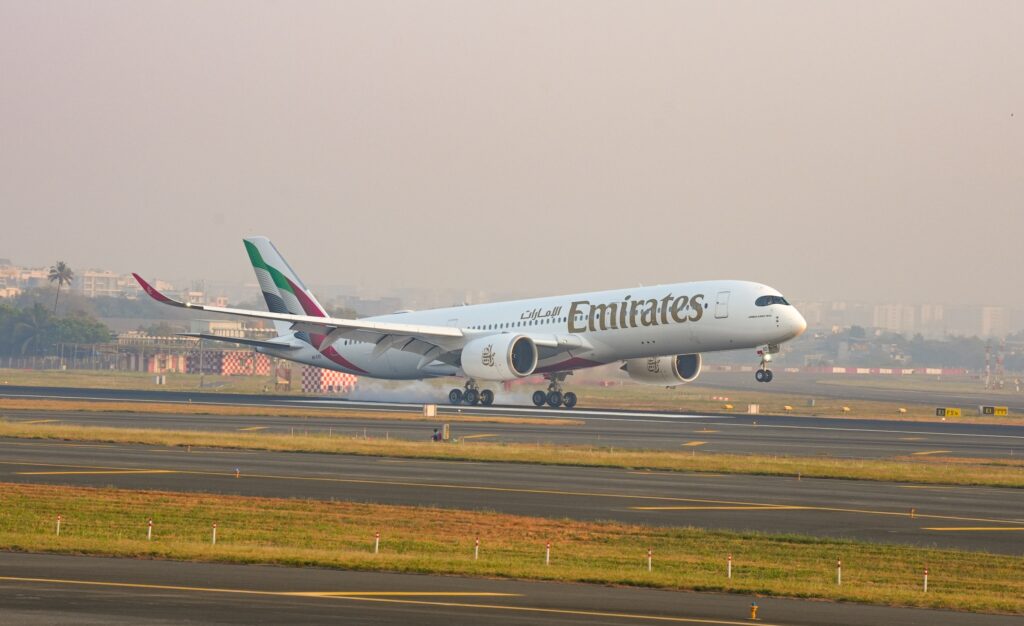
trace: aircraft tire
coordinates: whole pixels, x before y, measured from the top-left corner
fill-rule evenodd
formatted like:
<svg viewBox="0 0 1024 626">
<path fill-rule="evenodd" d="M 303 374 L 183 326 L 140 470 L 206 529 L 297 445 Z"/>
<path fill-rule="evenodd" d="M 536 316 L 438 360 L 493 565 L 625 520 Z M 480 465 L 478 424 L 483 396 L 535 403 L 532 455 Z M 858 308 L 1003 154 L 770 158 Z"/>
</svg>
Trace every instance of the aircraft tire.
<svg viewBox="0 0 1024 626">
<path fill-rule="evenodd" d="M 773 378 L 773 374 L 771 370 L 765 370 L 764 373 L 763 382 L 767 383 L 771 382 Z"/>
<path fill-rule="evenodd" d="M 562 404 L 563 398 L 562 393 L 558 391 L 550 391 L 547 395 L 547 403 L 550 407 L 554 408 L 558 408 Z"/>
<path fill-rule="evenodd" d="M 450 404 L 460 404 L 463 399 L 463 394 L 461 389 L 455 388 L 450 391 L 448 397 Z"/>
<path fill-rule="evenodd" d="M 485 406 L 491 406 L 494 401 L 494 392 L 488 389 L 482 389 L 479 394 L 480 403 Z"/>
<path fill-rule="evenodd" d="M 544 405 L 546 401 L 547 395 L 544 391 L 538 390 L 533 393 L 532 400 L 536 407 L 540 407 Z"/>
<path fill-rule="evenodd" d="M 480 392 L 475 389 L 467 389 L 464 394 L 463 399 L 465 403 L 471 405 L 475 405 L 479 403 L 480 399 Z"/>
<path fill-rule="evenodd" d="M 566 392 L 563 396 L 563 404 L 565 408 L 570 409 L 574 408 L 578 400 L 577 395 L 573 392 Z"/>
<path fill-rule="evenodd" d="M 765 371 L 760 369 L 759 369 L 755 371 L 755 379 L 759 382 L 765 382 Z"/>
</svg>

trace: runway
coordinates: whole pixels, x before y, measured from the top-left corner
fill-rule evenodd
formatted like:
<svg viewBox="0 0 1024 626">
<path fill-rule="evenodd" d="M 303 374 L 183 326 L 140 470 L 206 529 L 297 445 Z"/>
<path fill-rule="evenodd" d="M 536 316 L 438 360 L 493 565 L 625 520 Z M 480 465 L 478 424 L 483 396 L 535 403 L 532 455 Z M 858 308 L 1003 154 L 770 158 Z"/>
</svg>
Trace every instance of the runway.
<svg viewBox="0 0 1024 626">
<path fill-rule="evenodd" d="M 732 626 L 748 623 L 750 602 L 758 602 L 760 622 L 767 626 L 825 624 L 849 626 L 929 624 L 933 626 L 1001 626 L 1019 623 L 1019 616 L 1000 616 L 775 598 L 757 598 L 736 594 L 678 592 L 637 588 L 622 588 L 591 585 L 244 565 L 233 565 L 14 553 L 0 553 L 0 613 L 6 622 L 31 626 L 56 623 L 95 624 L 156 624 L 191 622 L 213 624 L 295 623 L 314 624 L 358 623 L 362 624 L 448 626 L 455 624 L 695 624 Z"/>
<path fill-rule="evenodd" d="M 453 422 L 454 437 L 501 442 L 547 443 L 610 447 L 730 453 L 851 458 L 887 458 L 896 456 L 934 454 L 969 457 L 1014 458 L 1024 454 L 1024 430 L 1020 426 L 905 422 L 881 420 L 760 415 L 756 416 L 601 410 L 561 410 L 514 407 L 438 407 L 440 416 L 435 422 L 325 417 L 319 409 L 355 409 L 374 412 L 421 409 L 415 404 L 356 402 L 332 399 L 169 392 L 0 387 L 0 397 L 37 397 L 87 400 L 160 401 L 226 404 L 235 405 L 304 408 L 309 410 L 307 418 L 282 417 L 100 413 L 65 411 L 7 411 L 7 418 L 19 421 L 78 424 L 99 426 L 240 431 L 270 433 L 310 432 L 425 440 L 450 415 L 476 416 L 503 415 L 567 420 L 564 425 L 544 425 Z M 583 425 L 569 424 L 582 419 Z"/>
<path fill-rule="evenodd" d="M 214 493 L 431 506 L 581 520 L 611 520 L 642 524 L 785 533 L 987 551 L 1015 555 L 1024 554 L 1024 509 L 1020 490 L 757 476 L 635 471 L 623 469 L 440 461 L 300 453 L 167 448 L 148 446 L 0 439 L 0 481 Z"/>
<path fill-rule="evenodd" d="M 907 389 L 893 389 L 882 386 L 872 386 L 873 379 L 866 375 L 854 375 L 861 384 L 856 385 L 842 384 L 843 380 L 850 381 L 850 375 L 836 375 L 831 382 L 829 374 L 804 374 L 778 373 L 770 384 L 757 383 L 752 373 L 710 371 L 702 373 L 697 386 L 711 388 L 825 397 L 843 399 L 847 398 L 867 401 L 932 404 L 936 406 L 952 406 L 972 410 L 981 405 L 1007 406 L 1011 413 L 1024 413 L 1024 393 L 990 392 L 980 388 L 976 391 L 958 391 Z M 886 382 L 895 378 L 889 377 Z"/>
</svg>

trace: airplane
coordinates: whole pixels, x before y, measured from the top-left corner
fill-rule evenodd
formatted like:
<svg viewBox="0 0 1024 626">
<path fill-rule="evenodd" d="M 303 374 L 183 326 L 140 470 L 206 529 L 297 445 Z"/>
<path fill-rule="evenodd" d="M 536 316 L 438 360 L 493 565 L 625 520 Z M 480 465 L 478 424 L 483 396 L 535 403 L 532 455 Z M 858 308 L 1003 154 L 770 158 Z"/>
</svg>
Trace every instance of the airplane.
<svg viewBox="0 0 1024 626">
<path fill-rule="evenodd" d="M 700 281 L 406 312 L 356 319 L 332 318 L 266 237 L 250 237 L 243 240 L 269 311 L 210 306 L 178 301 L 165 296 L 137 274 L 132 274 L 146 293 L 160 303 L 201 311 L 272 321 L 278 335 L 269 341 L 194 333 L 186 335 L 254 347 L 257 352 L 305 364 L 378 379 L 411 380 L 441 377 L 464 377 L 464 386 L 451 389 L 448 398 L 452 404 L 491 405 L 496 395 L 481 383 L 500 383 L 541 374 L 548 382 L 547 389 L 533 392 L 533 405 L 572 408 L 578 403 L 577 394 L 563 390 L 563 383 L 574 371 L 619 362 L 630 379 L 643 384 L 671 387 L 695 381 L 702 368 L 702 352 L 757 348 L 762 361 L 754 376 L 761 383 L 773 380 L 770 362 L 782 343 L 800 335 L 806 328 L 806 320 L 776 289 L 754 282 L 735 280 Z"/>
</svg>

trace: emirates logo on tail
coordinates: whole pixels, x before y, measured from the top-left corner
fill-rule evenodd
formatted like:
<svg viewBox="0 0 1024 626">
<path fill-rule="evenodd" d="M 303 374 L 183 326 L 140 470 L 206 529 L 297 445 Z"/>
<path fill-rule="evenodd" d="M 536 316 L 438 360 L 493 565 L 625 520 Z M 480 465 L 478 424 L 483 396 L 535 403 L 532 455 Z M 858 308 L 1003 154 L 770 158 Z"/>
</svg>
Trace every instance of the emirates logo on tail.
<svg viewBox="0 0 1024 626">
<path fill-rule="evenodd" d="M 482 352 L 481 357 L 481 362 L 483 366 L 488 367 L 494 367 L 495 363 L 495 353 L 493 349 L 493 344 L 488 344 Z"/>
</svg>

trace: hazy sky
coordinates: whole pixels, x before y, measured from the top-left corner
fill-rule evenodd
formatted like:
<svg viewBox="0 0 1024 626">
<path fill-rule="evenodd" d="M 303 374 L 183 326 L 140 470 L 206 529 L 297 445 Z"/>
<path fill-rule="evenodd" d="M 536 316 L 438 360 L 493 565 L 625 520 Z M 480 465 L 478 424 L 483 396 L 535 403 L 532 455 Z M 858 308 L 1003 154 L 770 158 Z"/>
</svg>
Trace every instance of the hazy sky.
<svg viewBox="0 0 1024 626">
<path fill-rule="evenodd" d="M 62 258 L 75 267 L 97 266 L 158 277 L 253 280 L 240 238 L 255 233 L 269 235 L 307 283 L 452 286 L 551 293 L 707 278 L 745 278 L 772 284 L 792 298 L 1024 304 L 1021 243 L 1024 238 L 1024 3 L 1020 2 L 431 2 L 0 2 L 0 257 L 43 266 Z"/>
</svg>

